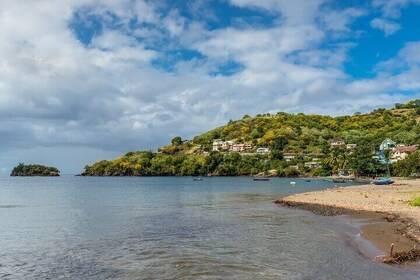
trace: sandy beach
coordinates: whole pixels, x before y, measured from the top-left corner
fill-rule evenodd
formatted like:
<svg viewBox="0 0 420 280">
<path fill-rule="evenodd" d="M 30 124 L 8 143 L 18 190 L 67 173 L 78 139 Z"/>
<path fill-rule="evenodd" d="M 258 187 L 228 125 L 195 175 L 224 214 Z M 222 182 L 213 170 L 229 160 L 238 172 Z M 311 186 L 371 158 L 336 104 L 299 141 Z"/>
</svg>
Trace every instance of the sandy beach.
<svg viewBox="0 0 420 280">
<path fill-rule="evenodd" d="M 359 219 L 369 220 L 369 223 L 361 227 L 362 235 L 367 239 L 374 243 L 378 248 L 385 252 L 389 253 L 390 249 L 390 244 L 394 243 L 394 252 L 400 252 L 408 250 L 416 246 L 419 248 L 420 240 L 420 207 L 409 206 L 408 202 L 415 197 L 420 196 L 420 180 L 398 180 L 392 185 L 385 186 L 367 185 L 363 185 L 347 187 L 340 187 L 338 183 L 335 188 L 322 191 L 307 192 L 288 196 L 281 198 L 276 202 L 289 206 L 309 210 L 315 213 L 323 215 L 335 215 L 346 214 Z"/>
</svg>

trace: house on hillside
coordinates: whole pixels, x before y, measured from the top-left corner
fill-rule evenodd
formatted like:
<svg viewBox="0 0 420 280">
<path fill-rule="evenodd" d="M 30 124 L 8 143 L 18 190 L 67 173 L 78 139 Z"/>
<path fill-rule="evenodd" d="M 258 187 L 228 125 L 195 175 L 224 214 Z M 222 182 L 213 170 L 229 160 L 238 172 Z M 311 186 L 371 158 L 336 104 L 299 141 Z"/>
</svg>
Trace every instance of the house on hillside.
<svg viewBox="0 0 420 280">
<path fill-rule="evenodd" d="M 342 140 L 333 140 L 330 142 L 330 146 L 333 148 L 339 148 L 344 146 L 347 144 Z"/>
<path fill-rule="evenodd" d="M 220 139 L 214 139 L 213 142 L 213 149 L 211 150 L 216 151 L 221 151 L 223 148 L 223 143 L 225 142 Z"/>
<path fill-rule="evenodd" d="M 408 155 L 408 154 L 413 152 L 417 150 L 418 146 L 419 145 L 405 146 L 398 146 L 397 144 L 397 148 L 396 148 L 392 151 L 392 155 L 391 157 L 393 161 L 397 161 L 405 159 Z"/>
<path fill-rule="evenodd" d="M 351 150 L 356 148 L 358 146 L 355 144 L 347 144 L 346 147 L 347 150 Z"/>
<path fill-rule="evenodd" d="M 244 150 L 244 144 L 234 144 L 233 146 L 232 144 L 232 149 L 229 151 L 236 152 L 243 152 Z"/>
<path fill-rule="evenodd" d="M 284 152 L 283 157 L 286 161 L 287 162 L 293 160 L 296 156 L 298 154 L 292 153 L 285 153 Z"/>
<path fill-rule="evenodd" d="M 395 142 L 388 138 L 386 138 L 380 145 L 379 149 L 381 150 L 379 151 L 387 150 L 391 149 L 392 151 L 396 146 L 396 142 Z"/>
<path fill-rule="evenodd" d="M 306 162 L 303 164 L 307 167 L 312 168 L 317 168 L 319 166 L 319 162 L 317 161 L 312 161 L 310 162 Z"/>
<path fill-rule="evenodd" d="M 230 151 L 235 152 L 240 152 L 240 153 L 251 150 L 252 148 L 252 144 L 233 144 L 230 150 Z"/>
<path fill-rule="evenodd" d="M 222 148 L 223 146 L 223 150 L 227 150 L 229 151 L 231 150 L 233 145 L 234 145 L 234 142 L 229 140 L 228 141 L 224 141 Z"/>
<path fill-rule="evenodd" d="M 234 144 L 234 142 L 229 140 L 228 141 L 224 141 L 220 139 L 214 139 L 213 142 L 213 151 L 231 151 L 232 148 Z"/>
<path fill-rule="evenodd" d="M 270 153 L 270 149 L 268 148 L 259 148 L 256 150 L 257 154 L 266 154 Z"/>
</svg>

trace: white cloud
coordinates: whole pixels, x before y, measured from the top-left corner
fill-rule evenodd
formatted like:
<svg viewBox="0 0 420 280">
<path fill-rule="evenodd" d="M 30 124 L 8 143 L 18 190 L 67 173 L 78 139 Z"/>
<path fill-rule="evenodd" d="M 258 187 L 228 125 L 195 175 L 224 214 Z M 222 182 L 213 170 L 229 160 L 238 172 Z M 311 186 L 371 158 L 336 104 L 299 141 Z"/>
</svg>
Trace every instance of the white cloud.
<svg viewBox="0 0 420 280">
<path fill-rule="evenodd" d="M 357 8 L 351 7 L 353 8 L 348 8 L 341 10 L 336 11 L 332 10 L 327 10 L 323 16 L 321 17 L 321 21 L 325 24 L 327 29 L 334 31 L 343 32 L 350 32 L 351 30 L 349 26 L 356 19 L 367 14 L 366 10 L 361 8 Z"/>
<path fill-rule="evenodd" d="M 355 43 L 331 42 L 325 47 L 331 32 L 351 33 L 350 25 L 355 19 L 364 15 L 364 10 L 350 8 L 340 11 L 331 11 L 331 17 L 320 24 L 319 19 L 328 9 L 323 7 L 324 1 L 266 1 L 231 0 L 235 6 L 262 10 L 278 17 L 274 25 L 269 27 L 244 25 L 209 28 L 206 22 L 184 17 L 179 10 L 163 7 L 161 2 L 96 0 L 57 1 L 2 0 L 0 4 L 0 33 L 3 39 L 0 44 L 0 152 L 27 149 L 51 149 L 57 152 L 61 146 L 73 151 L 87 149 L 91 155 L 104 156 L 98 151 L 111 150 L 107 155 L 134 149 L 141 149 L 160 146 L 166 143 L 174 136 L 190 137 L 243 115 L 279 111 L 340 114 L 389 104 L 409 97 L 389 93 L 401 90 L 420 90 L 418 83 L 418 43 L 408 44 L 400 53 L 397 59 L 405 65 L 397 75 L 384 68 L 378 69 L 378 76 L 371 79 L 354 80 L 345 73 L 343 65 L 348 59 L 348 51 Z M 92 16 L 101 21 L 101 31 L 95 33 L 88 45 L 81 43 L 71 24 L 77 12 L 88 25 Z M 226 75 L 218 69 L 230 63 L 237 64 L 241 70 Z M 192 59 L 182 59 L 183 48 L 200 54 Z M 132 28 L 131 23 L 137 20 L 139 25 Z M 155 65 L 168 63 L 171 67 Z M 337 107 L 344 109 L 338 113 Z"/>
<path fill-rule="evenodd" d="M 374 8 L 379 8 L 382 12 L 383 16 L 396 19 L 400 17 L 401 13 L 401 9 L 405 8 L 411 4 L 420 4 L 420 0 L 374 0 L 372 4 Z"/>
<path fill-rule="evenodd" d="M 372 20 L 370 24 L 372 28 L 375 28 L 380 30 L 384 32 L 385 36 L 388 36 L 393 34 L 399 30 L 401 29 L 401 25 L 392 21 L 380 18 L 376 18 Z"/>
<path fill-rule="evenodd" d="M 407 63 L 412 66 L 415 66 L 420 67 L 420 42 L 418 41 L 416 42 L 412 42 L 406 43 L 405 47 L 401 50 L 399 51 L 398 56 L 401 58 Z"/>
</svg>

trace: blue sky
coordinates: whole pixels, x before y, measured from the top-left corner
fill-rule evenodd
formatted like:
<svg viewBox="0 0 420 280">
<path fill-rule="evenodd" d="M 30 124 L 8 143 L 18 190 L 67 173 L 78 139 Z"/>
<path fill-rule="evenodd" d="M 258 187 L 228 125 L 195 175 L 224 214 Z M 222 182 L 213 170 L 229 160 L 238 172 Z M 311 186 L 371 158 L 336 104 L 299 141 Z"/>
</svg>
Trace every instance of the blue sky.
<svg viewBox="0 0 420 280">
<path fill-rule="evenodd" d="M 0 173 L 6 174 L 19 162 L 35 162 L 57 166 L 64 173 L 79 173 L 85 165 L 103 158 L 112 158 L 129 150 L 152 149 L 169 143 L 171 138 L 178 135 L 188 138 L 247 114 L 283 111 L 339 115 L 366 112 L 378 107 L 392 107 L 394 103 L 420 98 L 420 0 L 333 1 L 329 0 L 216 0 L 212 1 L 82 0 L 67 1 L 51 0 L 2 0 L 0 5 L 0 86 Z"/>
</svg>

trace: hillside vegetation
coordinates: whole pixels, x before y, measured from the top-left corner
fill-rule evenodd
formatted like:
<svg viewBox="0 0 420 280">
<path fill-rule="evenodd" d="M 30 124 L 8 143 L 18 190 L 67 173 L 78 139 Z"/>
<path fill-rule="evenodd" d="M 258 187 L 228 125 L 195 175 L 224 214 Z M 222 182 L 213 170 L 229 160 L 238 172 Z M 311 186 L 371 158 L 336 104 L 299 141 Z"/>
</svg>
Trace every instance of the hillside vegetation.
<svg viewBox="0 0 420 280">
<path fill-rule="evenodd" d="M 120 176 L 191 175 L 245 175 L 262 173 L 288 177 L 302 175 L 324 176 L 334 174 L 343 169 L 350 169 L 359 174 L 380 174 L 385 172 L 387 168 L 373 157 L 375 151 L 385 138 L 390 138 L 396 142 L 411 145 L 420 143 L 420 99 L 403 104 L 396 104 L 394 109 L 379 108 L 367 114 L 356 113 L 351 116 L 347 115 L 336 117 L 317 115 L 293 114 L 283 113 L 258 115 L 254 117 L 246 115 L 241 120 L 231 121 L 226 125 L 204 133 L 189 141 L 182 141 L 181 137 L 175 137 L 170 145 L 158 149 L 158 154 L 147 151 L 130 152 L 114 160 L 104 160 L 86 167 L 82 175 L 101 176 Z M 238 143 L 252 144 L 252 149 L 243 153 L 228 151 L 212 151 L 214 139 L 229 140 Z M 356 144 L 356 148 L 350 150 L 345 147 L 331 147 L 333 141 L 342 141 L 348 144 Z M 269 153 L 257 154 L 257 148 L 269 148 Z M 294 158 L 286 160 L 287 154 L 293 154 Z"/>
</svg>

